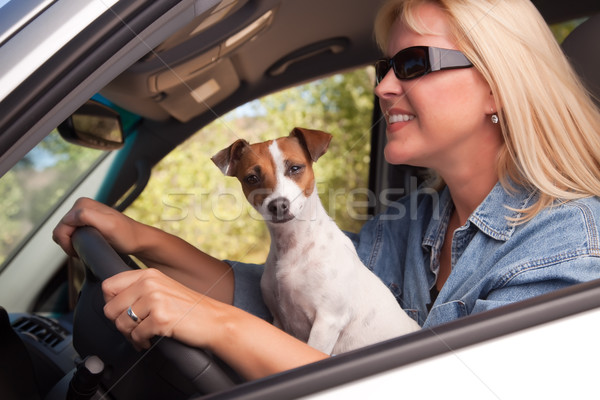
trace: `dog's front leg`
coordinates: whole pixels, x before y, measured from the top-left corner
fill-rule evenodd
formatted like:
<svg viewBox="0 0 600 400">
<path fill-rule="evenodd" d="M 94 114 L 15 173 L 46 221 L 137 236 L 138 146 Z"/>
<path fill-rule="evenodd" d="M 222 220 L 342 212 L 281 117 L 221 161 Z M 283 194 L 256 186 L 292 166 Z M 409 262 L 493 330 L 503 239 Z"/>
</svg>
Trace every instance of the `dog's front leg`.
<svg viewBox="0 0 600 400">
<path fill-rule="evenodd" d="M 308 341 L 308 345 L 327 354 L 331 355 L 336 343 L 345 324 L 342 320 L 342 317 L 333 315 L 325 315 L 322 313 L 316 316 L 311 329 Z"/>
</svg>

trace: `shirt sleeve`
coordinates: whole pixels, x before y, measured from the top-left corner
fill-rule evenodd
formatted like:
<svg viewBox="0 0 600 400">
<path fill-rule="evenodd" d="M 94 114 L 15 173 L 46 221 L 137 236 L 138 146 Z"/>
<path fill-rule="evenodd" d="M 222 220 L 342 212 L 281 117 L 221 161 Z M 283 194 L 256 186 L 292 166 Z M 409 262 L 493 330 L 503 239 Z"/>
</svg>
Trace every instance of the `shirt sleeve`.
<svg viewBox="0 0 600 400">
<path fill-rule="evenodd" d="M 264 269 L 264 265 L 237 262 L 228 260 L 223 260 L 230 265 L 234 273 L 234 294 L 233 305 L 258 317 L 270 322 L 272 321 L 272 316 L 263 301 L 260 285 L 261 277 Z"/>
</svg>

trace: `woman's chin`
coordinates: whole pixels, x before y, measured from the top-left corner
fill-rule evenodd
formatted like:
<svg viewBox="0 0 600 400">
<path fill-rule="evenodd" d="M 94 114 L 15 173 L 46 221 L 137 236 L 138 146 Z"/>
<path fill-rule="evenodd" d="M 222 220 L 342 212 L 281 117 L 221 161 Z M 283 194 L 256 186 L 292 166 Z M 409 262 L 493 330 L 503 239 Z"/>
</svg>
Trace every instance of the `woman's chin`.
<svg viewBox="0 0 600 400">
<path fill-rule="evenodd" d="M 409 157 L 404 146 L 399 145 L 391 143 L 387 143 L 384 149 L 384 155 L 385 159 L 388 163 L 393 165 L 406 164 L 411 164 L 410 161 L 411 157 Z"/>
</svg>

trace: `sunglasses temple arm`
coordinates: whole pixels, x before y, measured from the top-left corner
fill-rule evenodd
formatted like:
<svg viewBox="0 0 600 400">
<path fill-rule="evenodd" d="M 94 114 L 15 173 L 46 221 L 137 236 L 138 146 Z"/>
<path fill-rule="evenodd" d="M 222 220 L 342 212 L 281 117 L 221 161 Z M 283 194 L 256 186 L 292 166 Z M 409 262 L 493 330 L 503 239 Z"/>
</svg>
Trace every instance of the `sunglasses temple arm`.
<svg viewBox="0 0 600 400">
<path fill-rule="evenodd" d="M 431 71 L 437 71 L 445 69 L 455 68 L 468 67 L 472 66 L 472 64 L 461 51 L 445 49 L 431 47 L 427 50 L 429 50 L 429 56 Z"/>
</svg>

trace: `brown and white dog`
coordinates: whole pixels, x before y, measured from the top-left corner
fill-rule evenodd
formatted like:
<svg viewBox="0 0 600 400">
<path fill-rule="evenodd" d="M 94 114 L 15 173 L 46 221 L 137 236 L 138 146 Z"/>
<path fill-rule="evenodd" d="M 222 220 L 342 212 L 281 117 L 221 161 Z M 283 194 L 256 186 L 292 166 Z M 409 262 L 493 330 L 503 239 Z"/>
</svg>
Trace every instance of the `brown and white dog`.
<svg viewBox="0 0 600 400">
<path fill-rule="evenodd" d="M 405 314 L 389 290 L 378 277 L 362 264 L 351 241 L 337 226 L 327 214 L 318 197 L 312 165 L 327 151 L 331 137 L 328 133 L 295 127 L 289 136 L 251 145 L 241 138 L 211 158 L 225 175 L 237 177 L 249 202 L 265 219 L 271 235 L 271 245 L 261 282 L 263 298 L 273 316 L 275 325 L 313 347 L 328 354 L 337 354 L 414 331 L 420 328 L 418 324 Z"/>
</svg>

